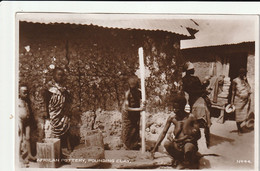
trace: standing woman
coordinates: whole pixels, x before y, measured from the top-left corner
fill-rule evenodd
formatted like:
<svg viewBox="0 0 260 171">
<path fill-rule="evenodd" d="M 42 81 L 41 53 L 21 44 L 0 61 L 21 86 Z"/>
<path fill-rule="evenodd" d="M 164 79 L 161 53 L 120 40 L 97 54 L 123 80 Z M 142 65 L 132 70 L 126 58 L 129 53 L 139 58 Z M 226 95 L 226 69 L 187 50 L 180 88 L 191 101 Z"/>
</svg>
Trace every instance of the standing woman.
<svg viewBox="0 0 260 171">
<path fill-rule="evenodd" d="M 57 68 L 54 69 L 53 74 L 53 78 L 47 85 L 44 93 L 47 115 L 46 120 L 50 122 L 51 132 L 51 138 L 57 138 L 61 139 L 61 143 L 66 142 L 67 144 L 67 148 L 69 152 L 71 151 L 71 147 L 69 139 L 70 117 L 70 112 L 71 98 L 67 89 L 63 85 L 64 77 L 64 73 L 63 69 L 57 67 Z"/>
<path fill-rule="evenodd" d="M 191 108 L 192 108 L 195 102 L 202 96 L 203 92 L 203 88 L 199 78 L 198 77 L 194 75 L 195 71 L 194 66 L 191 62 L 187 62 L 185 66 L 185 75 L 182 79 L 183 88 L 182 86 L 184 92 L 188 93 L 189 97 L 188 101 Z"/>
<path fill-rule="evenodd" d="M 250 103 L 251 99 L 250 98 L 251 92 L 251 88 L 247 80 L 246 75 L 246 70 L 243 68 L 242 67 L 239 71 L 239 76 L 233 80 L 232 85 L 232 92 L 231 105 L 234 105 L 235 107 L 235 117 L 238 130 L 238 134 L 241 135 L 242 132 L 241 123 L 247 119 L 248 113 L 250 109 Z"/>
<path fill-rule="evenodd" d="M 141 92 L 139 88 L 139 80 L 137 76 L 132 76 L 128 79 L 129 89 L 125 94 L 125 98 L 122 109 L 122 130 L 121 139 L 127 150 L 138 150 L 140 147 L 140 112 L 144 110 L 144 107 L 141 101 Z"/>
<path fill-rule="evenodd" d="M 208 106 L 204 98 L 206 90 L 205 89 L 201 83 L 199 78 L 198 77 L 194 75 L 195 71 L 194 66 L 191 62 L 187 62 L 186 65 L 185 72 L 186 70 L 186 75 L 182 78 L 183 86 L 183 91 L 187 93 L 189 97 L 188 101 L 191 108 L 191 112 L 198 121 L 200 125 L 201 128 L 204 128 L 204 132 L 206 140 L 206 144 L 209 149 L 210 143 L 210 128 L 211 124 L 210 113 Z"/>
</svg>

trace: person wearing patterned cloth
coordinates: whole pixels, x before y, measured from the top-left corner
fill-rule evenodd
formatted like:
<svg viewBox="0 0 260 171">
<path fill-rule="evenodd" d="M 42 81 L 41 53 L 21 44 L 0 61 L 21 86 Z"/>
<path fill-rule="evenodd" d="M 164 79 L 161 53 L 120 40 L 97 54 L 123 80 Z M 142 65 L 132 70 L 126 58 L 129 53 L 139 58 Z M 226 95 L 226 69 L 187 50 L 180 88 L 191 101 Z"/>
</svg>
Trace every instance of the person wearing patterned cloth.
<svg viewBox="0 0 260 171">
<path fill-rule="evenodd" d="M 53 80 L 49 82 L 48 83 L 45 89 L 44 94 L 47 114 L 45 123 L 50 123 L 50 125 L 51 133 L 50 138 L 60 138 L 62 143 L 65 141 L 67 144 L 67 148 L 70 153 L 71 151 L 71 147 L 69 138 L 70 118 L 70 110 L 71 98 L 68 90 L 63 85 L 64 73 L 63 69 L 59 68 L 55 68 L 53 72 Z"/>
<path fill-rule="evenodd" d="M 231 105 L 234 105 L 235 107 L 235 117 L 237 125 L 238 130 L 238 134 L 241 135 L 242 132 L 241 123 L 247 119 L 250 108 L 250 102 L 251 88 L 247 80 L 246 75 L 246 70 L 243 68 L 242 67 L 239 71 L 239 76 L 232 81 L 232 92 Z"/>
<path fill-rule="evenodd" d="M 137 77 L 133 76 L 128 79 L 128 83 L 130 88 L 125 94 L 125 98 L 122 109 L 122 130 L 121 139 L 127 150 L 138 150 L 140 147 L 140 143 L 139 145 L 140 139 L 140 132 L 139 134 L 140 126 L 140 111 L 144 110 L 144 104 L 141 104 L 141 92 L 138 87 L 139 85 L 139 81 Z"/>
</svg>

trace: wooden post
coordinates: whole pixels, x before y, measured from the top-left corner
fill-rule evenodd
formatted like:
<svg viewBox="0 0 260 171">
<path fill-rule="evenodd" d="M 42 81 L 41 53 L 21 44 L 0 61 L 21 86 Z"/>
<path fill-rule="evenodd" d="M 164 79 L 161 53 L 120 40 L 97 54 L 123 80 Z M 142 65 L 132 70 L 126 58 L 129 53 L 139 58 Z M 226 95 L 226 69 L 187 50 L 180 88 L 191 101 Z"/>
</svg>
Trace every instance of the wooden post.
<svg viewBox="0 0 260 171">
<path fill-rule="evenodd" d="M 141 84 L 142 101 L 143 103 L 146 99 L 145 98 L 145 75 L 144 58 L 143 49 L 141 46 L 138 51 L 139 57 L 140 72 Z M 142 146 L 141 150 L 143 154 L 145 151 L 145 111 L 143 111 L 141 112 L 142 120 Z"/>
<path fill-rule="evenodd" d="M 229 70 L 230 68 L 229 57 L 227 59 L 227 63 L 226 67 L 227 77 L 229 77 Z"/>
<path fill-rule="evenodd" d="M 209 75 L 210 77 L 214 75 L 214 62 L 211 62 L 211 68 L 209 70 Z"/>
<path fill-rule="evenodd" d="M 223 74 L 226 78 L 227 76 L 227 58 L 228 57 L 224 56 L 224 60 L 223 65 L 222 76 Z"/>
</svg>

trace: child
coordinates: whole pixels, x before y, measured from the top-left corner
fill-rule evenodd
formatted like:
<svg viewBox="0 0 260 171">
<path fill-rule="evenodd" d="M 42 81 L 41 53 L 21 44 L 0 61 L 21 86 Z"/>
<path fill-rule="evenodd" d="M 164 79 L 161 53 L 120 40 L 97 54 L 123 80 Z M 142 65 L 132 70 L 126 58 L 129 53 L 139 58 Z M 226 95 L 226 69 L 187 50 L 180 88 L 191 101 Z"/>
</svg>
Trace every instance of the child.
<svg viewBox="0 0 260 171">
<path fill-rule="evenodd" d="M 19 95 L 18 104 L 19 108 L 18 127 L 18 132 L 20 140 L 19 144 L 20 148 L 19 146 L 20 155 L 22 155 L 21 153 L 27 151 L 28 154 L 23 161 L 24 164 L 29 164 L 29 160 L 34 161 L 36 160 L 36 158 L 32 156 L 31 152 L 30 139 L 30 121 L 31 117 L 30 116 L 28 93 L 28 89 L 26 85 L 21 85 L 19 91 Z M 26 148 L 24 150 L 22 147 L 24 142 Z M 22 156 L 20 157 L 23 158 Z"/>
<path fill-rule="evenodd" d="M 152 156 L 166 135 L 172 123 L 174 124 L 174 128 L 173 133 L 168 134 L 167 140 L 164 144 L 164 146 L 169 155 L 173 158 L 173 167 L 176 167 L 180 163 L 179 167 L 183 169 L 184 168 L 188 167 L 190 168 L 197 164 L 195 159 L 198 149 L 197 140 L 201 137 L 200 132 L 199 125 L 196 121 L 195 118 L 184 111 L 187 102 L 184 96 L 179 95 L 174 98 L 173 106 L 175 115 L 169 116 L 167 120 L 166 124 L 155 145 L 152 151 Z"/>
<path fill-rule="evenodd" d="M 140 127 L 140 111 L 144 111 L 144 107 L 142 103 L 141 105 L 141 91 L 138 89 L 139 85 L 139 79 L 135 76 L 131 76 L 128 80 L 129 88 L 130 88 L 125 94 L 125 99 L 123 104 L 122 113 L 122 133 L 121 138 L 123 143 L 128 150 L 138 150 L 140 147 L 140 143 L 139 145 L 140 139 L 140 131 L 139 133 Z"/>
</svg>

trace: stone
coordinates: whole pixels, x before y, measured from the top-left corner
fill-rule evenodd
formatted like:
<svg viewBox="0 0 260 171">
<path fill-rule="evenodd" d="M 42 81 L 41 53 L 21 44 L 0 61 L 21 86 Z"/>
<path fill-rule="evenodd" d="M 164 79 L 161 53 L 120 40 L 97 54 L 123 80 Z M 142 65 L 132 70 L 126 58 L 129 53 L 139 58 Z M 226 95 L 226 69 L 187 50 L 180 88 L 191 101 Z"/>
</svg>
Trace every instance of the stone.
<svg viewBox="0 0 260 171">
<path fill-rule="evenodd" d="M 105 159 L 105 156 L 104 149 L 100 147 L 95 146 L 79 145 L 74 150 L 70 155 L 70 159 L 69 160 L 74 168 L 92 168 L 96 167 L 101 164 L 103 159 Z"/>
<path fill-rule="evenodd" d="M 104 145 L 103 138 L 102 134 L 100 130 L 93 130 L 85 132 L 84 138 L 84 142 L 87 147 L 91 147 L 93 146 L 102 147 L 100 148 L 104 149 Z"/>
</svg>

